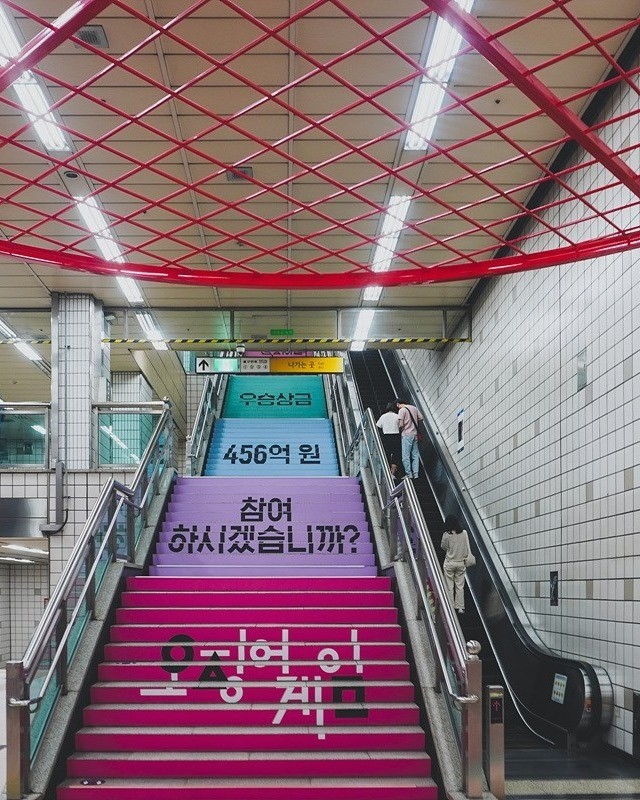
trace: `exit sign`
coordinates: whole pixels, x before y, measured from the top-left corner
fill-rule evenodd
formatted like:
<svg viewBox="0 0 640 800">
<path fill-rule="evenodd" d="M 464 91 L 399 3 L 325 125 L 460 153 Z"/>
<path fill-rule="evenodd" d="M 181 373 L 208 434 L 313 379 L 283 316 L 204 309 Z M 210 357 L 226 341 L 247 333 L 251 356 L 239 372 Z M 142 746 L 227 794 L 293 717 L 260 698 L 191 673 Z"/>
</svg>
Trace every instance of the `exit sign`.
<svg viewBox="0 0 640 800">
<path fill-rule="evenodd" d="M 284 336 L 289 337 L 293 336 L 294 333 L 293 329 L 270 329 L 270 336 L 276 336 L 280 337 Z"/>
</svg>

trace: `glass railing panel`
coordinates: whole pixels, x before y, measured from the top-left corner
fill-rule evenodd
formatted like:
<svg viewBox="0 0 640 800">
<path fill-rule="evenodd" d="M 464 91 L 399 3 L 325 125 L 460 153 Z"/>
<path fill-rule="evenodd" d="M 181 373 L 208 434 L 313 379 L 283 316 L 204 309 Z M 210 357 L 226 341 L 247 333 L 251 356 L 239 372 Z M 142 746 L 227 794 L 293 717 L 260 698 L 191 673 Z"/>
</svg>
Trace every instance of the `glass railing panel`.
<svg viewBox="0 0 640 800">
<path fill-rule="evenodd" d="M 99 411 L 98 416 L 98 466 L 135 467 L 139 465 L 160 418 L 159 414 L 155 413 L 134 411 L 125 413 L 107 412 Z"/>
<path fill-rule="evenodd" d="M 33 412 L 25 410 L 13 410 L 6 406 L 0 406 L 0 468 L 17 467 L 46 467 L 48 435 L 48 411 Z"/>
<path fill-rule="evenodd" d="M 60 694 L 60 686 L 58 678 L 55 672 L 42 698 L 36 708 L 30 712 L 30 755 L 32 759 L 41 742 L 56 701 Z M 53 641 L 49 646 L 39 665 L 38 669 L 29 686 L 29 697 L 33 700 L 39 696 L 55 652 L 55 645 Z"/>
</svg>

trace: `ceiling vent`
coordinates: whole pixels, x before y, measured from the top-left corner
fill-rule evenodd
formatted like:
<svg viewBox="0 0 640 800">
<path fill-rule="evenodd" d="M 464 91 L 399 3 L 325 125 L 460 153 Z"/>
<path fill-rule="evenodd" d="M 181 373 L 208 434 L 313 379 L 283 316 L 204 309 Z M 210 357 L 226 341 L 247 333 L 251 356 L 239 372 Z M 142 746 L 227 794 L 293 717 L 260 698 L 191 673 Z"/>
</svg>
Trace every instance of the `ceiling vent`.
<svg viewBox="0 0 640 800">
<path fill-rule="evenodd" d="M 238 166 L 231 170 L 226 170 L 226 178 L 228 182 L 246 182 L 253 178 L 253 168 L 250 166 Z"/>
<path fill-rule="evenodd" d="M 93 47 L 101 49 L 106 49 L 110 46 L 104 29 L 101 25 L 87 25 L 79 29 L 75 35 L 80 40 Z"/>
</svg>

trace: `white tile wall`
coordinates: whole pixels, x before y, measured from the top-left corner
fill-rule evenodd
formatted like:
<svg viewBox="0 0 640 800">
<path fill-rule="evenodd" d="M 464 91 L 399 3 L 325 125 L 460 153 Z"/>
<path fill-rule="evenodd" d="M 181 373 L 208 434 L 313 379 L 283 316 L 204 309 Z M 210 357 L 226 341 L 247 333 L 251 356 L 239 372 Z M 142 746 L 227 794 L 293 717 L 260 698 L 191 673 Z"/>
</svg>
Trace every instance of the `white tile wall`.
<svg viewBox="0 0 640 800">
<path fill-rule="evenodd" d="M 0 663 L 9 658 L 18 658 L 29 640 L 44 608 L 43 598 L 48 596 L 58 580 L 64 566 L 105 482 L 112 477 L 125 484 L 131 483 L 134 468 L 127 471 L 110 472 L 106 471 L 68 471 L 66 478 L 68 521 L 62 533 L 49 537 L 50 560 L 47 567 L 12 566 L 8 571 L 0 564 Z M 49 489 L 54 498 L 54 475 L 49 472 L 23 472 L 9 470 L 0 472 L 0 497 L 46 497 Z M 53 520 L 55 505 L 52 500 L 50 516 Z"/>
<path fill-rule="evenodd" d="M 640 692 L 640 275 L 636 265 L 638 253 L 625 253 L 573 265 L 493 279 L 473 311 L 474 343 L 454 346 L 443 352 L 411 351 L 404 353 L 440 426 L 452 454 L 536 628 L 548 645 L 563 655 L 581 657 L 606 668 L 615 687 L 615 712 L 609 743 L 631 753 L 631 692 Z M 613 233 L 613 228 L 603 220 L 582 221 L 554 208 L 546 217 L 555 224 L 571 221 L 570 234 L 579 240 Z M 560 601 L 558 607 L 550 607 L 547 588 L 550 569 L 560 570 Z M 605 133 L 637 142 L 640 132 L 626 120 Z M 456 412 L 464 407 L 465 450 L 457 455 Z M 586 350 L 587 386 L 577 390 L 577 355 Z M 625 188 L 610 191 L 607 208 L 621 207 L 631 199 Z M 637 98 L 624 95 L 607 109 L 606 117 L 620 113 Z M 609 215 L 621 228 L 629 222 L 629 211 Z M 602 169 L 592 169 L 588 179 L 597 182 L 610 179 Z M 547 246 L 560 246 L 562 242 L 547 236 Z"/>
</svg>

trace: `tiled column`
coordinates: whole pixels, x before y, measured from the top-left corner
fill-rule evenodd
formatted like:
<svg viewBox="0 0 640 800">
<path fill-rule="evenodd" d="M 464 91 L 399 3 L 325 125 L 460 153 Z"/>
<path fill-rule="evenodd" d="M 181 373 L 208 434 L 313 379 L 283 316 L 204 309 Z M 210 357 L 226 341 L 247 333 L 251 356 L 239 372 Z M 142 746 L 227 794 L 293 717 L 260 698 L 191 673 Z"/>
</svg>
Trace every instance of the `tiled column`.
<svg viewBox="0 0 640 800">
<path fill-rule="evenodd" d="M 102 304 L 89 295 L 55 293 L 52 299 L 52 412 L 51 416 L 52 446 L 52 459 L 61 459 L 66 465 L 67 470 L 78 469 L 89 469 L 96 461 L 94 450 L 96 446 L 95 419 L 92 413 L 92 403 L 107 400 L 110 369 L 110 347 L 101 343 L 106 329 Z"/>
</svg>

